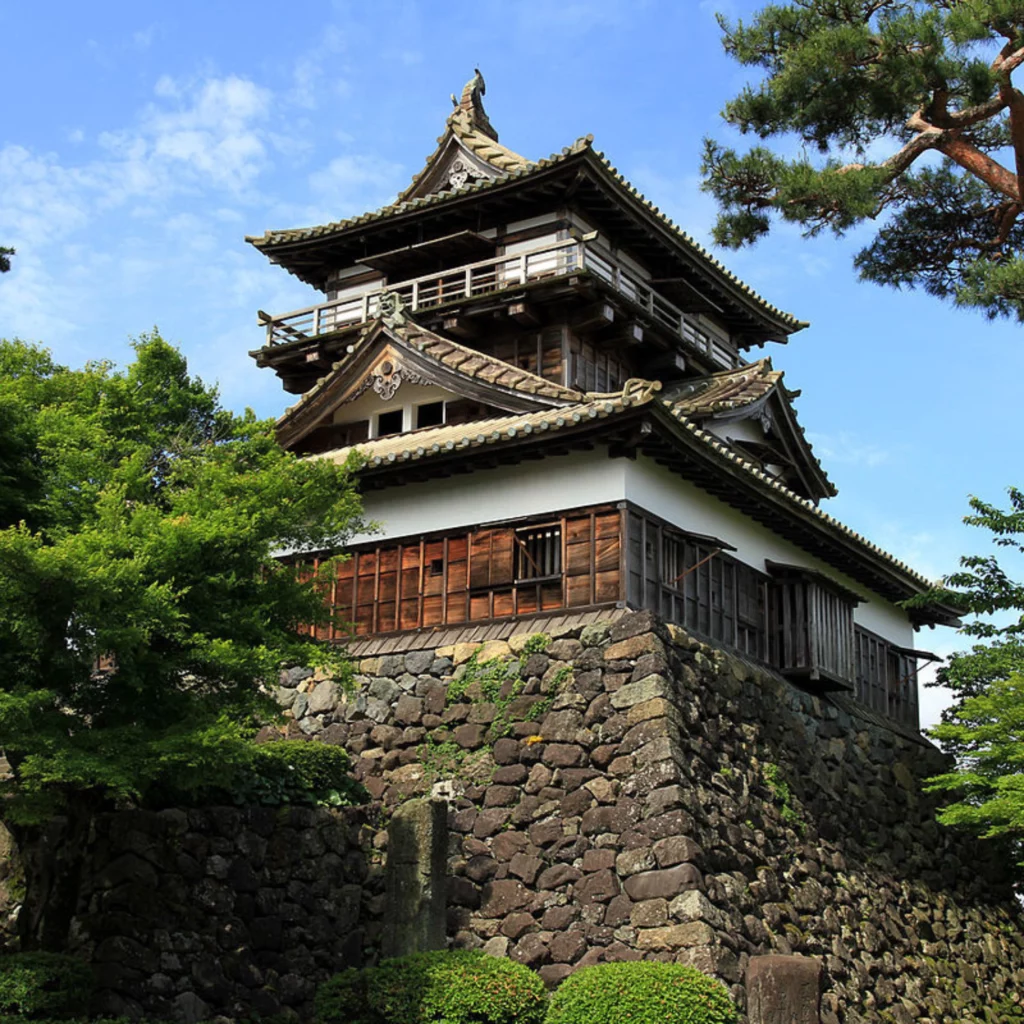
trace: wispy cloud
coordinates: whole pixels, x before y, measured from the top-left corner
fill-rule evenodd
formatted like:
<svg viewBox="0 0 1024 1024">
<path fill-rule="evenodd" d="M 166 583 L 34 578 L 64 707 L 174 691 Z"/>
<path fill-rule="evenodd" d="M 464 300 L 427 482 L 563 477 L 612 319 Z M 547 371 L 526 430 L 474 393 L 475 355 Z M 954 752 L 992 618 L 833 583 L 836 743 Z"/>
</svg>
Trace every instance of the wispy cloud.
<svg viewBox="0 0 1024 1024">
<path fill-rule="evenodd" d="M 844 431 L 837 434 L 822 433 L 809 431 L 806 436 L 814 447 L 815 453 L 820 459 L 841 464 L 855 465 L 873 468 L 889 462 L 892 456 L 892 450 L 862 439 L 850 432 Z"/>
</svg>

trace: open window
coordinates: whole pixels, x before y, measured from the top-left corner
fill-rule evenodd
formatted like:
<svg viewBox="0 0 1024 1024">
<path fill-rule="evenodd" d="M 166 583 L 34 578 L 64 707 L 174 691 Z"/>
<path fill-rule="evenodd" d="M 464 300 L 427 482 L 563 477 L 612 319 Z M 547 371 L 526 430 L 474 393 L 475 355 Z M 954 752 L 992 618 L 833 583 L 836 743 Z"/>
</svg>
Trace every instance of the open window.
<svg viewBox="0 0 1024 1024">
<path fill-rule="evenodd" d="M 769 622 L 770 660 L 784 675 L 819 684 L 825 689 L 855 689 L 856 665 L 853 616 L 855 606 L 863 600 L 860 596 L 826 576 L 811 569 L 767 561 L 766 565 L 773 579 L 769 589 Z"/>
<path fill-rule="evenodd" d="M 556 523 L 519 529 L 515 531 L 515 574 L 517 582 L 547 579 L 559 576 L 562 570 L 562 538 L 561 525 Z"/>
<path fill-rule="evenodd" d="M 404 409 L 397 409 L 376 414 L 374 421 L 375 430 L 374 437 L 379 438 L 402 433 L 404 426 Z"/>
<path fill-rule="evenodd" d="M 434 401 L 416 406 L 414 419 L 415 429 L 419 429 L 443 425 L 446 421 L 445 414 L 445 401 Z"/>
</svg>

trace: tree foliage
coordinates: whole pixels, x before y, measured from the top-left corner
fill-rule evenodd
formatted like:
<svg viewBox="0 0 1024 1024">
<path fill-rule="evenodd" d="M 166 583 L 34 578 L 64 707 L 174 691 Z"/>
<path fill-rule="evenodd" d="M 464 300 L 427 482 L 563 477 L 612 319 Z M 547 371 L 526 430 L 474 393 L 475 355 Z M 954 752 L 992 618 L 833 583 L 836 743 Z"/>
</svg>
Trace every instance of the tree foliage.
<svg viewBox="0 0 1024 1024">
<path fill-rule="evenodd" d="M 14 248 L 0 246 L 0 274 L 10 270 L 10 257 L 16 254 Z"/>
<path fill-rule="evenodd" d="M 951 794 L 954 800 L 940 811 L 940 820 L 985 836 L 1008 835 L 1018 840 L 1024 839 L 1024 584 L 1014 580 L 994 554 L 962 557 L 959 571 L 944 579 L 944 587 L 919 600 L 937 599 L 972 617 L 960 632 L 981 641 L 968 650 L 953 655 L 938 672 L 936 682 L 953 690 L 957 701 L 943 712 L 943 721 L 929 733 L 957 758 L 955 769 L 928 781 L 932 790 Z M 994 544 L 1008 553 L 1024 554 L 1024 491 L 1009 489 L 1010 508 L 1002 509 L 976 498 L 971 499 L 972 512 L 964 522 L 991 532 Z"/>
<path fill-rule="evenodd" d="M 57 365 L 45 351 L 17 342 L 0 342 L 0 744 L 12 768 L 4 814 L 15 820 L 40 820 L 60 808 L 144 795 L 169 780 L 180 790 L 224 783 L 248 755 L 251 722 L 269 708 L 258 684 L 274 682 L 282 662 L 315 664 L 339 660 L 296 628 L 327 614 L 313 587 L 273 556 L 276 550 L 333 547 L 359 522 L 360 506 L 348 466 L 298 459 L 277 446 L 272 423 L 222 409 L 216 391 L 188 373 L 184 358 L 155 333 L 135 343 L 135 360 L 123 371 L 101 362 L 73 370 Z"/>
<path fill-rule="evenodd" d="M 931 294 L 985 310 L 989 316 L 1012 315 L 1024 321 L 1024 191 L 1024 98 L 1012 76 L 1024 60 L 1024 0 L 796 0 L 764 6 L 748 24 L 719 18 L 727 54 L 764 76 L 728 103 L 722 115 L 733 127 L 788 148 L 794 140 L 801 149 L 791 157 L 758 145 L 744 154 L 705 139 L 704 188 L 717 198 L 721 212 L 714 232 L 717 243 L 734 248 L 755 241 L 769 231 L 773 217 L 799 224 L 809 236 L 829 229 L 838 236 L 864 221 L 880 221 L 880 231 L 854 261 L 864 279 L 901 287 L 921 287 Z"/>
</svg>

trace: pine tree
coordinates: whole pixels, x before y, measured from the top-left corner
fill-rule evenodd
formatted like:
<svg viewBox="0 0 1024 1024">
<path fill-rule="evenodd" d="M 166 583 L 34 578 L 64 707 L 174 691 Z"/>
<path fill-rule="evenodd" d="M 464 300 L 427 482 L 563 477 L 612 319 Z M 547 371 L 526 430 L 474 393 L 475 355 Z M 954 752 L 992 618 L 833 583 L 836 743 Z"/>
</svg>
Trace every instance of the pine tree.
<svg viewBox="0 0 1024 1024">
<path fill-rule="evenodd" d="M 747 24 L 720 19 L 726 52 L 740 63 L 765 73 L 759 84 L 746 87 L 722 112 L 727 122 L 743 132 L 785 143 L 795 137 L 804 148 L 792 159 L 759 145 L 742 155 L 707 138 L 703 158 L 704 188 L 719 201 L 721 212 L 713 234 L 718 243 L 732 248 L 751 243 L 768 233 L 773 217 L 799 224 L 809 236 L 828 230 L 840 236 L 864 220 L 881 222 L 877 236 L 854 260 L 862 278 L 899 287 L 922 287 L 930 294 L 984 310 L 990 316 L 1024 316 L 1024 94 L 1013 83 L 1013 74 L 1024 61 L 1024 0 L 798 0 L 766 6 Z"/>
</svg>

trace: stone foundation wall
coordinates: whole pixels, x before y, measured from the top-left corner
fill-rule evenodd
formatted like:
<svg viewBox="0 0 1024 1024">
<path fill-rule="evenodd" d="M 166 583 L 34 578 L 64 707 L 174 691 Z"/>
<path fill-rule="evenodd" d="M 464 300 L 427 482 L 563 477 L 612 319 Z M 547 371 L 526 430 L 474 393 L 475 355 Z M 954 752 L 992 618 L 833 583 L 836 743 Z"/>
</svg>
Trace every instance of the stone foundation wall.
<svg viewBox="0 0 1024 1024">
<path fill-rule="evenodd" d="M 245 1018 L 291 1009 L 307 1015 L 315 983 L 345 966 L 364 964 L 414 943 L 479 948 L 529 964 L 553 985 L 581 966 L 611 960 L 645 958 L 689 963 L 721 978 L 746 1010 L 748 965 L 762 954 L 803 955 L 821 963 L 823 1024 L 960 1022 L 1021 1019 L 1009 1008 L 1024 990 L 1022 914 L 1002 870 L 1008 860 L 999 846 L 968 842 L 939 827 L 917 781 L 944 765 L 937 750 L 841 699 L 804 693 L 778 677 L 702 645 L 644 612 L 532 640 L 527 632 L 483 648 L 472 645 L 364 659 L 351 694 L 304 668 L 283 672 L 278 697 L 290 720 L 285 729 L 267 731 L 347 746 L 374 804 L 347 812 L 223 809 L 109 814 L 95 822 L 70 945 L 96 964 L 105 1013 L 197 1020 L 219 1013 Z M 762 1013 L 772 985 L 750 970 L 750 1014 Z"/>
<path fill-rule="evenodd" d="M 366 848 L 370 838 L 363 809 L 334 812 L 295 808 L 282 810 L 217 808 L 196 811 L 122 812 L 96 818 L 68 949 L 93 962 L 99 986 L 96 1010 L 104 1014 L 197 1021 L 219 1014 L 248 1019 L 292 1009 L 307 1016 L 315 985 L 343 967 L 360 963 L 365 939 L 360 925 L 380 878 L 371 878 Z"/>
<path fill-rule="evenodd" d="M 449 780 L 448 941 L 526 962 L 553 984 L 580 966 L 608 960 L 646 958 L 690 963 L 723 979 L 745 1008 L 744 970 L 753 955 L 798 953 L 823 963 L 822 1019 L 827 1023 L 971 1021 L 1024 989 L 1024 941 L 1020 911 L 1001 868 L 1001 848 L 965 841 L 935 824 L 933 804 L 919 792 L 918 779 L 941 769 L 943 757 L 920 738 L 900 733 L 844 698 L 808 695 L 774 675 L 702 645 L 644 612 L 613 623 L 554 633 L 543 652 L 523 634 L 479 650 L 475 661 L 518 658 L 518 682 L 505 681 L 497 695 L 477 681 L 461 693 L 475 644 L 366 659 L 359 664 L 356 693 L 348 695 L 304 669 L 283 673 L 278 698 L 292 719 L 288 734 L 347 745 L 358 776 L 387 812 Z M 369 959 L 379 948 L 380 923 L 369 919 L 364 931 Z M 376 857 L 387 851 L 383 824 L 372 842 Z"/>
</svg>

